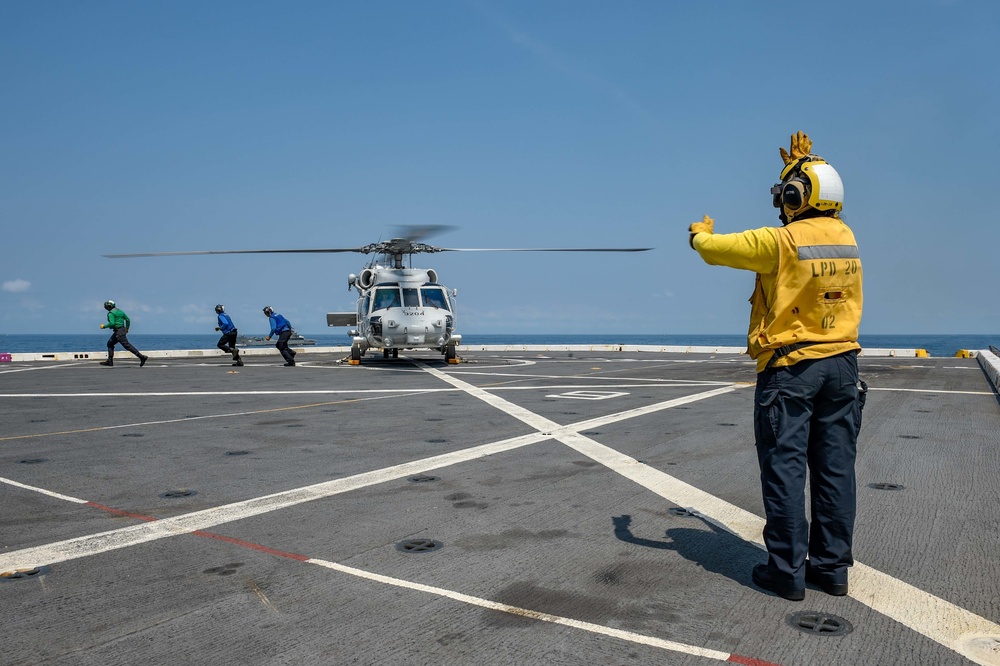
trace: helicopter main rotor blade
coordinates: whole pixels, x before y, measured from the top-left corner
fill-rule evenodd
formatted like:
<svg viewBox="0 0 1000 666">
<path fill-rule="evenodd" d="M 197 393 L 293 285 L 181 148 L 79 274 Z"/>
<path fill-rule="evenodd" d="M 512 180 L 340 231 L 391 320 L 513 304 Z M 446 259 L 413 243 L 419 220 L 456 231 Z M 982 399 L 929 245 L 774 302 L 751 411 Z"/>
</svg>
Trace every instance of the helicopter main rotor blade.
<svg viewBox="0 0 1000 666">
<path fill-rule="evenodd" d="M 338 253 L 347 252 L 366 253 L 366 248 L 327 248 L 323 249 L 295 249 L 273 250 L 253 250 L 193 251 L 169 252 L 143 253 L 117 254 L 101 255 L 107 258 L 126 258 L 149 257 L 167 256 L 200 255 L 241 254 L 297 253 Z"/>
<path fill-rule="evenodd" d="M 375 253 L 393 255 L 444 252 L 619 252 L 645 252 L 654 248 L 443 248 L 415 242 L 410 239 L 398 238 L 355 248 L 276 249 L 254 250 L 213 250 L 115 254 L 101 255 L 107 258 L 130 258 L 201 255 L 250 254 L 322 253 L 342 253 L 349 252 L 365 254 Z"/>
<path fill-rule="evenodd" d="M 485 252 L 593 252 L 640 252 L 649 251 L 655 248 L 436 248 L 436 251 Z"/>
<path fill-rule="evenodd" d="M 413 243 L 418 243 L 426 238 L 442 234 L 457 228 L 451 225 L 397 225 L 395 229 L 401 239 L 409 241 Z"/>
</svg>

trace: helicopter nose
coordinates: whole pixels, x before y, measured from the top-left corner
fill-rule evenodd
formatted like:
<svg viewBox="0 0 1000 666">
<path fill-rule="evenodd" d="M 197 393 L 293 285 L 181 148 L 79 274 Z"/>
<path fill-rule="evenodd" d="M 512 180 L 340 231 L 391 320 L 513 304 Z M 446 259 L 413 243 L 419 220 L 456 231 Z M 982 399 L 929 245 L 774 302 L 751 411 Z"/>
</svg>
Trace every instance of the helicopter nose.
<svg viewBox="0 0 1000 666">
<path fill-rule="evenodd" d="M 440 334 L 435 332 L 435 329 L 440 329 L 440 322 L 434 322 L 430 317 L 419 317 L 414 321 L 408 321 L 403 329 L 403 334 L 408 345 L 421 345 L 428 344 L 438 338 Z"/>
<path fill-rule="evenodd" d="M 424 344 L 428 332 L 426 327 L 416 326 L 411 325 L 404 328 L 404 335 L 408 344 L 413 345 L 420 345 Z"/>
<path fill-rule="evenodd" d="M 386 345 L 406 347 L 435 346 L 442 346 L 447 342 L 448 336 L 446 330 L 447 322 L 438 314 L 417 314 L 409 312 L 395 313 L 391 318 L 384 319 L 386 337 L 383 341 Z"/>
</svg>

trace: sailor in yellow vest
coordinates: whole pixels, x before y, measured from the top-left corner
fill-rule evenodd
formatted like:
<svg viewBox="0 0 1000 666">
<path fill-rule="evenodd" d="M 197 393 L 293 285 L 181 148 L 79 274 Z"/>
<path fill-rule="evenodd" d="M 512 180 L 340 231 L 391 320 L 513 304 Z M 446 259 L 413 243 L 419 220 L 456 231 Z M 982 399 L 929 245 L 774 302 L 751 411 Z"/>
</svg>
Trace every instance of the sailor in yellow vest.
<svg viewBox="0 0 1000 666">
<path fill-rule="evenodd" d="M 707 263 L 756 272 L 748 337 L 748 354 L 757 361 L 754 426 L 766 520 L 763 534 L 769 562 L 753 567 L 753 583 L 788 600 L 804 600 L 806 581 L 835 596 L 847 595 L 856 507 L 855 458 L 866 387 L 859 379 L 857 366 L 858 330 L 862 312 L 862 264 L 853 232 L 840 220 L 844 190 L 839 174 L 819 156 L 812 154 L 809 136 L 799 132 L 791 137 L 790 152 L 778 149 L 785 164 L 778 183 L 771 190 L 783 227 L 765 227 L 732 234 L 714 234 L 714 221 L 708 216 L 690 226 L 689 243 Z M 811 509 L 808 519 L 805 510 L 806 474 L 810 481 Z"/>
</svg>

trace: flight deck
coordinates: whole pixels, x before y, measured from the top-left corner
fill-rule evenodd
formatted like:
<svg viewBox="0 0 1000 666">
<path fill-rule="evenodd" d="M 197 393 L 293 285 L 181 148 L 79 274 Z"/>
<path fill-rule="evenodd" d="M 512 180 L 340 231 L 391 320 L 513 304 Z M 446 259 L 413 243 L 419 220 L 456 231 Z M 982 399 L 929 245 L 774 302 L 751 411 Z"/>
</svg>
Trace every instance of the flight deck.
<svg viewBox="0 0 1000 666">
<path fill-rule="evenodd" d="M 399 358 L 366 357 L 352 366 L 341 349 L 298 349 L 297 367 L 284 367 L 274 350 L 251 350 L 242 368 L 218 351 L 195 355 L 151 352 L 145 367 L 124 353 L 110 369 L 88 355 L 0 364 L 0 620 L 5 628 L 0 664 L 391 664 L 395 665 L 644 664 L 1000 664 L 1000 400 L 976 358 L 860 357 L 860 373 L 870 388 L 858 445 L 858 515 L 849 596 L 832 597 L 809 585 L 804 602 L 790 602 L 754 586 L 750 569 L 767 559 L 760 534 L 764 523 L 752 423 L 755 365 L 732 350 L 652 353 L 614 348 L 460 348 L 457 365 L 430 351 L 401 352 Z"/>
</svg>

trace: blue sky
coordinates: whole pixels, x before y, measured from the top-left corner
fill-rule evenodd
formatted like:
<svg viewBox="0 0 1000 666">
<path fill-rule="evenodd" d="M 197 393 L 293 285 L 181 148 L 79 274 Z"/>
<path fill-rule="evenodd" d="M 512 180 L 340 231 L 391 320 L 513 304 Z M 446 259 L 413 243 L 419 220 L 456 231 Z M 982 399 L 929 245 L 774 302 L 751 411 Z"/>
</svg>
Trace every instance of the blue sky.
<svg viewBox="0 0 1000 666">
<path fill-rule="evenodd" d="M 436 268 L 443 283 L 458 290 L 460 333 L 745 333 L 753 274 L 704 264 L 687 245 L 687 225 L 709 213 L 721 233 L 779 224 L 768 193 L 782 165 L 777 151 L 794 131 L 804 130 L 846 183 L 845 218 L 859 240 L 865 272 L 864 333 L 1000 333 L 997 299 L 1000 222 L 989 194 L 1000 137 L 1000 2 L 949 0 L 837 3 L 478 0 L 347 2 L 18 2 L 0 1 L 0 217 L 5 247 L 0 272 L 0 333 L 90 333 L 104 320 L 103 300 L 114 299 L 131 315 L 135 333 L 212 333 L 215 303 L 224 303 L 243 333 L 267 332 L 261 308 L 268 303 L 306 333 L 326 333 L 325 312 L 354 308 L 345 278 L 367 259 L 355 254 L 215 256 L 111 260 L 101 254 L 159 251 L 355 247 L 393 236 L 397 225 L 450 224 L 454 229 L 427 242 L 447 247 L 654 247 L 646 254 L 451 253 L 417 256 L 413 265 Z"/>
</svg>

